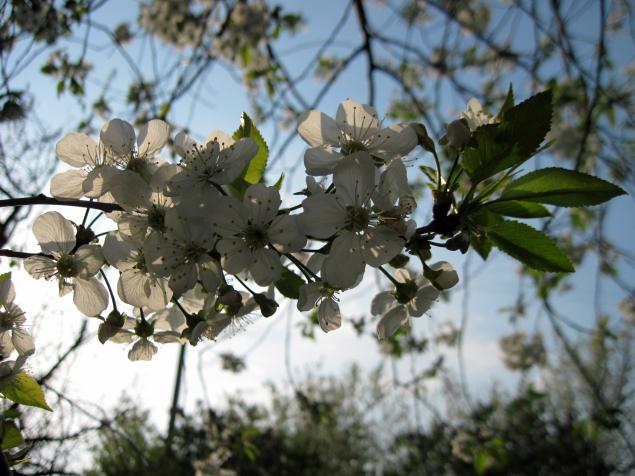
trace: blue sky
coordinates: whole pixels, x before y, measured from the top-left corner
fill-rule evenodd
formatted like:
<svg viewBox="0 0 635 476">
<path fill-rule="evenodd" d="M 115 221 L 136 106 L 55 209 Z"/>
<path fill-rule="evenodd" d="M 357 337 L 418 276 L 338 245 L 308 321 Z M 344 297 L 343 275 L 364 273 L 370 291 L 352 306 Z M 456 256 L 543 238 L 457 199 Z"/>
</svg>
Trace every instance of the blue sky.
<svg viewBox="0 0 635 476">
<path fill-rule="evenodd" d="M 282 307 L 273 318 L 259 320 L 240 335 L 219 344 L 202 344 L 188 351 L 187 370 L 183 396 L 190 410 L 197 399 L 208 397 L 213 404 L 221 404 L 229 392 L 240 390 L 249 398 L 260 399 L 266 396 L 263 383 L 268 380 L 284 384 L 288 379 L 287 362 L 296 379 L 318 364 L 322 373 L 338 373 L 355 361 L 368 371 L 383 360 L 372 337 L 357 339 L 350 325 L 327 335 L 319 333 L 315 343 L 302 339 L 294 325 L 302 318 L 295 309 Z M 126 348 L 110 344 L 103 346 L 95 338 L 78 355 L 73 365 L 68 367 L 66 386 L 77 398 L 107 406 L 116 404 L 124 391 L 152 409 L 153 419 L 160 424 L 166 422 L 176 363 L 176 349 L 165 345 L 151 363 L 129 363 Z M 464 269 L 476 274 L 469 282 L 469 312 L 465 352 L 469 385 L 482 395 L 496 379 L 512 386 L 514 380 L 502 370 L 496 343 L 499 336 L 511 329 L 500 308 L 512 304 L 517 292 L 516 265 L 501 253 L 496 254 L 483 270 L 479 256 L 472 256 L 466 269 L 464 258 L 456 254 L 438 253 L 435 258 L 451 261 L 465 282 Z M 36 374 L 57 351 L 45 342 L 68 342 L 81 321 L 69 298 L 57 299 L 55 285 L 21 275 L 16 277 L 18 302 L 33 317 L 46 305 L 46 317 L 37 318 L 34 330 L 37 345 L 43 350 L 31 360 L 32 371 Z M 187 99 L 170 113 L 169 120 L 189 126 L 195 135 L 203 137 L 216 128 L 229 132 L 236 128 L 241 112 L 250 110 L 244 88 L 223 67 L 213 66 L 205 89 L 209 108 Z M 296 39 L 287 39 L 278 48 L 292 70 L 301 70 L 337 20 L 345 2 L 336 0 L 283 3 L 291 9 L 301 9 L 309 23 Z M 56 97 L 55 81 L 39 76 L 37 63 L 19 78 L 33 92 L 37 113 L 47 126 L 71 132 L 82 116 L 75 101 L 66 96 Z M 596 263 L 589 256 L 573 280 L 576 289 L 557 300 L 560 311 L 582 324 L 593 323 L 593 300 Z M 95 69 L 87 88 L 87 105 L 100 94 L 106 80 L 112 87 L 111 98 L 122 91 L 129 78 L 128 70 L 118 53 L 110 47 L 88 57 Z M 339 102 L 348 97 L 364 103 L 367 89 L 360 79 L 367 69 L 361 57 L 340 79 L 331 92 L 324 97 L 320 110 L 333 116 Z M 633 198 L 628 196 L 616 199 L 610 208 L 607 232 L 624 248 L 631 249 L 635 232 Z M 439 302 L 429 314 L 416 322 L 415 331 L 423 335 L 431 333 L 447 320 L 460 324 L 463 290 L 452 293 L 450 302 Z M 342 297 L 344 319 L 361 316 L 367 311 L 377 277 L 370 271 L 363 289 L 350 292 Z M 94 19 L 111 25 L 135 19 L 134 3 L 124 0 L 108 1 Z M 247 372 L 236 376 L 220 370 L 217 357 L 220 352 L 231 351 L 240 355 L 253 348 L 247 358 Z M 296 139 L 270 173 L 271 178 L 296 167 L 306 146 Z M 352 13 L 342 34 L 334 44 L 344 52 L 359 42 L 359 28 Z M 624 295 L 616 286 L 606 283 L 601 308 L 618 320 L 615 304 Z M 378 109 L 381 117 L 395 88 L 383 78 L 378 80 Z M 289 193 L 303 187 L 303 172 L 301 167 L 288 179 L 284 190 Z M 530 330 L 544 326 L 544 319 L 531 315 L 516 326 Z M 590 9 L 579 24 L 592 40 L 595 20 Z M 446 98 L 448 122 L 465 106 L 454 98 Z M 25 240 L 27 251 L 38 248 L 25 225 L 16 241 Z M 402 33 L 396 23 L 386 17 L 383 31 L 397 35 Z M 320 85 L 310 78 L 300 87 L 314 95 Z M 148 64 L 136 46 L 129 51 L 142 68 Z M 90 48 L 98 48 L 106 44 L 100 33 L 90 38 Z M 418 151 L 416 165 L 431 165 L 431 158 Z M 128 119 L 125 108 L 120 104 L 113 107 L 113 115 Z M 634 53 L 618 49 L 621 57 L 616 59 L 628 64 Z M 273 135 L 272 126 L 263 124 L 262 131 L 268 141 Z M 375 19 L 380 7 L 370 2 L 370 18 Z M 81 220 L 81 214 L 64 209 L 67 218 Z M 530 92 L 518 84 L 517 98 L 526 97 Z M 409 363 L 399 367 L 402 374 L 407 375 Z M 626 270 L 626 280 L 634 279 L 633 270 Z M 422 357 L 419 368 L 434 359 Z M 288 353 L 285 345 L 289 334 L 291 343 Z M 448 361 L 454 366 L 455 354 L 451 353 Z M 96 333 L 97 321 L 91 323 L 91 330 Z M 409 173 L 412 178 L 418 169 L 411 167 Z M 161 48 L 160 54 L 170 54 L 169 50 Z M 430 202 L 422 201 L 422 208 L 429 207 Z"/>
</svg>

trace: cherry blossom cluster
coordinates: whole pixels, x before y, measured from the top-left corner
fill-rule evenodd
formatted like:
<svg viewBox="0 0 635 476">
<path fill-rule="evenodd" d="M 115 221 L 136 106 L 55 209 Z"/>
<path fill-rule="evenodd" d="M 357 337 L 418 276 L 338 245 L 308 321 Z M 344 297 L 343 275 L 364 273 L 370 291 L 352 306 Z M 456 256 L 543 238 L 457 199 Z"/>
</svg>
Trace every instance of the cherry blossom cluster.
<svg viewBox="0 0 635 476">
<path fill-rule="evenodd" d="M 182 131 L 172 140 L 179 163 L 166 162 L 159 154 L 170 138 L 170 126 L 161 120 L 151 120 L 135 132 L 133 126 L 119 118 L 108 121 L 101 130 L 98 143 L 86 134 L 70 133 L 56 145 L 57 157 L 71 168 L 52 177 L 51 193 L 58 201 L 87 199 L 114 205 L 105 215 L 117 229 L 95 235 L 93 223 L 74 224 L 58 212 L 46 212 L 36 219 L 32 228 L 42 250 L 24 260 L 24 267 L 31 277 L 57 281 L 60 296 L 71 293 L 77 309 L 83 314 L 100 318 L 99 340 L 132 343 L 128 358 L 148 360 L 157 352 L 156 343 L 177 342 L 195 345 L 203 338 L 214 340 L 238 328 L 257 311 L 267 318 L 277 310 L 276 292 L 290 276 L 298 283 L 296 293 L 282 292 L 286 297 L 296 297 L 299 311 L 315 311 L 321 328 L 327 332 L 341 327 L 338 295 L 359 285 L 368 267 L 376 269 L 389 280 L 391 288 L 374 297 L 370 311 L 377 316 L 377 336 L 384 340 L 428 310 L 442 291 L 458 283 L 458 276 L 449 263 L 423 264 L 428 277 L 395 263 L 418 231 L 412 215 L 417 205 L 403 159 L 418 145 L 418 137 L 411 125 L 397 124 L 382 128 L 374 108 L 348 100 L 341 103 L 334 119 L 314 109 L 303 114 L 298 121 L 298 134 L 310 145 L 304 157 L 307 176 L 303 202 L 283 207 L 279 188 L 261 183 L 249 184 L 240 191 L 234 186 L 260 149 L 251 137 L 234 138 L 217 130 L 200 143 Z M 459 124 L 448 126 L 448 141 L 455 145 L 462 140 L 463 129 L 493 121 L 473 101 Z M 15 348 L 29 347 L 20 339 L 22 322 L 17 315 L 3 320 L 14 322 L 12 338 Z M 122 301 L 133 308 L 128 312 L 121 312 Z M 5 330 L 1 345 L 9 341 Z M 116 273 L 116 286 L 109 282 Z"/>
</svg>

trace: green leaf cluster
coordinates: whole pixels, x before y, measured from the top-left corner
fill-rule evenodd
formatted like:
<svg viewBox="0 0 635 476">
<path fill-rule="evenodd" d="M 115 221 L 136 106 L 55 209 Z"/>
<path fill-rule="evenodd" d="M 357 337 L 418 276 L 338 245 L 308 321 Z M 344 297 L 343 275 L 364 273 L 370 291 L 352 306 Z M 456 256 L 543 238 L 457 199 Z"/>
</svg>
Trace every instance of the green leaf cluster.
<svg viewBox="0 0 635 476">
<path fill-rule="evenodd" d="M 525 219 L 545 218 L 553 215 L 545 205 L 565 207 L 586 207 L 600 204 L 626 193 L 621 188 L 609 182 L 585 173 L 556 167 L 550 167 L 514 177 L 517 169 L 531 157 L 548 146 L 540 147 L 550 129 L 552 113 L 552 92 L 548 90 L 537 94 L 515 106 L 511 87 L 497 118 L 498 123 L 484 125 L 473 132 L 471 143 L 461 153 L 461 166 L 470 178 L 471 187 L 459 209 L 470 236 L 470 244 L 485 260 L 493 245 L 531 268 L 542 271 L 561 272 L 571 272 L 575 270 L 569 258 L 548 236 L 524 223 L 507 220 L 502 217 Z"/>
</svg>

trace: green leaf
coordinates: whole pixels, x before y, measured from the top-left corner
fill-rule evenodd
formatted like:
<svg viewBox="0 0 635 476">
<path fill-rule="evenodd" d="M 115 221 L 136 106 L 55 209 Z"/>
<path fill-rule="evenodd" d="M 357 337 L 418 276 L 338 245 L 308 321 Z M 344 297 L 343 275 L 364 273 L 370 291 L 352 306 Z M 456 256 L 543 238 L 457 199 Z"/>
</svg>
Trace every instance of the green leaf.
<svg viewBox="0 0 635 476">
<path fill-rule="evenodd" d="M 285 175 L 284 173 L 281 173 L 280 177 L 278 179 L 274 184 L 273 186 L 277 189 L 280 190 L 284 181 Z"/>
<path fill-rule="evenodd" d="M 166 118 L 171 108 L 171 104 L 170 102 L 166 102 L 162 104 L 158 117 L 164 119 Z"/>
<path fill-rule="evenodd" d="M 512 84 L 510 82 L 508 93 L 504 102 L 497 116 L 497 119 L 501 119 L 507 111 L 513 107 L 514 107 L 514 96 Z"/>
<path fill-rule="evenodd" d="M 538 148 L 543 141 L 550 129 L 552 116 L 552 91 L 549 89 L 533 96 L 506 111 L 503 116 L 503 124 L 505 131 L 505 135 L 509 135 L 510 139 L 519 146 L 519 151 L 523 156 L 530 157 Z"/>
<path fill-rule="evenodd" d="M 525 224 L 513 221 L 502 220 L 486 230 L 488 238 L 502 251 L 528 266 L 537 270 L 559 272 L 573 272 L 574 268 L 571 262 L 564 252 L 547 236 L 541 232 Z"/>
<path fill-rule="evenodd" d="M 539 218 L 552 216 L 551 212 L 545 207 L 537 203 L 522 201 L 505 201 L 503 202 L 495 202 L 488 205 L 485 208 L 490 211 L 505 216 L 519 218 Z"/>
<path fill-rule="evenodd" d="M 550 89 L 531 97 L 521 103 L 506 110 L 502 116 L 500 124 L 491 124 L 479 127 L 473 134 L 473 141 L 474 145 L 465 149 L 462 155 L 462 165 L 474 182 L 480 182 L 506 169 L 519 166 L 533 155 L 538 149 L 550 128 L 552 112 L 552 94 Z"/>
<path fill-rule="evenodd" d="M 497 201 L 518 200 L 535 202 L 567 207 L 574 207 L 596 205 L 607 201 L 615 197 L 626 193 L 622 188 L 601 179 L 581 172 L 559 168 L 544 168 L 520 177 L 509 184 Z"/>
<path fill-rule="evenodd" d="M 305 282 L 302 278 L 287 268 L 283 268 L 282 275 L 274 284 L 276 288 L 283 296 L 293 299 L 299 299 L 299 289 Z"/>
<path fill-rule="evenodd" d="M 53 411 L 46 403 L 42 389 L 35 379 L 22 371 L 18 371 L 0 391 L 0 394 L 4 395 L 6 398 L 20 404 L 42 408 L 49 411 Z"/>
<path fill-rule="evenodd" d="M 24 440 L 22 435 L 20 431 L 14 423 L 9 421 L 2 421 L 2 431 L 1 450 L 7 450 L 24 444 Z"/>
<path fill-rule="evenodd" d="M 526 160 L 519 152 L 519 148 L 510 137 L 504 138 L 504 130 L 500 124 L 490 124 L 479 127 L 473 134 L 473 138 L 476 146 L 468 147 L 463 151 L 461 158 L 461 164 L 473 181 L 477 183 L 482 181 L 492 176 L 501 171 L 513 166 Z"/>
<path fill-rule="evenodd" d="M 21 417 L 21 414 L 18 408 L 9 408 L 3 412 L 3 416 L 8 419 L 16 419 Z"/>
<path fill-rule="evenodd" d="M 0 275 L 0 284 L 6 280 L 10 279 L 11 277 L 11 272 L 7 272 Z"/>
<path fill-rule="evenodd" d="M 258 152 L 252 159 L 247 166 L 242 175 L 237 181 L 242 181 L 248 184 L 256 184 L 261 182 L 263 178 L 267 162 L 269 151 L 268 147 L 261 134 L 247 114 L 243 113 L 241 117 L 241 126 L 234 132 L 232 136 L 234 140 L 238 140 L 242 138 L 251 138 L 258 145 Z"/>
<path fill-rule="evenodd" d="M 2 427 L 3 433 L 2 432 L 1 450 L 7 450 L 24 444 L 24 440 L 20 431 L 14 423 L 7 421 L 2 422 Z"/>
<path fill-rule="evenodd" d="M 471 234 L 470 239 L 470 244 L 475 251 L 479 254 L 484 261 L 487 260 L 492 248 L 492 244 L 485 234 Z"/>
</svg>

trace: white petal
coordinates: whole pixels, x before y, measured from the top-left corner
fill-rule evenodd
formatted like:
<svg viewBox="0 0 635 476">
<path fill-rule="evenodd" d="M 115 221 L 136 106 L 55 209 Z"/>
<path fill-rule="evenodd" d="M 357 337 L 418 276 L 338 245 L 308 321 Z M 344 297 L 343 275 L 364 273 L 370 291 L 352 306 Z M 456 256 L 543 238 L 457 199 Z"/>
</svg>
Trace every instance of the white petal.
<svg viewBox="0 0 635 476">
<path fill-rule="evenodd" d="M 221 256 L 221 263 L 224 270 L 231 274 L 237 274 L 248 268 L 252 261 L 252 253 L 244 242 L 238 238 L 233 239 L 221 240 L 217 243 L 217 249 Z"/>
<path fill-rule="evenodd" d="M 140 128 L 137 140 L 138 153 L 140 157 L 147 157 L 152 158 L 155 154 L 159 152 L 169 139 L 170 127 L 166 122 L 158 119 L 153 119 Z"/>
<path fill-rule="evenodd" d="M 258 152 L 258 145 L 251 138 L 242 138 L 236 142 L 229 148 L 224 149 L 220 154 L 220 159 L 222 162 L 222 167 L 223 171 L 214 176 L 214 181 L 219 184 L 225 184 L 230 183 L 239 176 L 247 165 L 254 157 Z"/>
<path fill-rule="evenodd" d="M 151 207 L 151 201 L 152 189 L 144 179 L 138 174 L 129 170 L 123 170 L 117 172 L 115 176 L 108 177 L 107 188 L 115 199 L 115 202 L 127 211 L 131 212 L 137 210 L 146 210 Z"/>
<path fill-rule="evenodd" d="M 425 285 L 419 289 L 414 299 L 409 302 L 407 306 L 411 315 L 415 317 L 419 317 L 425 313 L 432 305 L 439 296 L 439 291 L 430 285 Z"/>
<path fill-rule="evenodd" d="M 21 355 L 27 356 L 32 355 L 35 351 L 35 347 L 31 336 L 26 330 L 15 328 L 12 333 L 12 342 L 17 352 Z"/>
<path fill-rule="evenodd" d="M 377 227 L 368 229 L 364 237 L 362 244 L 363 255 L 366 261 L 369 265 L 377 267 L 389 262 L 393 258 L 402 251 L 404 244 L 404 240 L 399 237 L 395 232 L 388 228 L 381 225 Z"/>
<path fill-rule="evenodd" d="M 335 168 L 344 157 L 342 154 L 324 146 L 310 148 L 305 151 L 304 162 L 307 175 L 320 176 L 329 175 L 333 173 Z"/>
<path fill-rule="evenodd" d="M 413 280 L 411 272 L 406 268 L 400 268 L 395 271 L 395 277 L 399 282 L 404 283 Z M 427 280 L 420 281 L 420 277 L 419 275 L 415 281 L 420 287 Z"/>
<path fill-rule="evenodd" d="M 6 330 L 0 333 L 0 358 L 5 359 L 13 352 L 14 348 L 12 337 L 12 333 L 10 330 Z"/>
<path fill-rule="evenodd" d="M 163 344 L 170 343 L 177 343 L 181 342 L 180 334 L 173 331 L 161 331 L 153 333 L 153 338 L 155 342 Z"/>
<path fill-rule="evenodd" d="M 90 317 L 98 315 L 106 309 L 108 305 L 109 299 L 108 293 L 104 286 L 95 278 L 91 278 L 87 280 L 75 278 L 73 282 L 73 301 L 80 312 Z"/>
<path fill-rule="evenodd" d="M 52 177 L 50 187 L 50 191 L 52 196 L 59 199 L 78 199 L 84 196 L 83 184 L 88 174 L 83 170 L 74 169 L 65 172 L 59 173 Z"/>
<path fill-rule="evenodd" d="M 283 253 L 296 252 L 301 250 L 306 244 L 306 237 L 300 229 L 300 223 L 297 216 L 282 215 L 275 218 L 271 224 L 267 233 L 270 241 L 275 247 L 279 251 Z"/>
<path fill-rule="evenodd" d="M 376 331 L 379 340 L 385 340 L 394 334 L 400 327 L 408 322 L 408 315 L 404 307 L 405 306 L 397 306 L 381 317 L 377 325 Z"/>
<path fill-rule="evenodd" d="M 376 110 L 368 105 L 357 103 L 348 98 L 339 105 L 336 115 L 336 122 L 338 127 L 357 139 L 364 137 L 368 137 L 372 135 L 377 131 L 379 123 Z"/>
<path fill-rule="evenodd" d="M 306 284 L 302 285 L 299 289 L 299 297 L 297 303 L 297 309 L 300 311 L 310 311 L 316 306 L 317 300 L 321 297 L 322 293 L 323 284 L 320 282 L 313 282 Z"/>
<path fill-rule="evenodd" d="M 117 220 L 118 230 L 121 234 L 136 241 L 141 241 L 145 239 L 148 228 L 148 223 L 147 216 L 141 215 L 134 215 L 127 213 L 120 216 Z"/>
<path fill-rule="evenodd" d="M 169 287 L 168 280 L 157 276 L 150 279 L 150 294 L 146 306 L 152 310 L 160 310 L 165 308 L 171 301 L 173 294 L 172 290 Z"/>
<path fill-rule="evenodd" d="M 0 304 L 6 306 L 12 303 L 15 299 L 16 294 L 14 286 L 11 280 L 10 274 L 9 277 L 5 279 L 0 282 Z"/>
<path fill-rule="evenodd" d="M 205 144 L 206 143 L 213 141 L 217 142 L 220 146 L 221 150 L 228 148 L 234 144 L 235 142 L 233 138 L 224 132 L 219 130 L 217 130 L 210 133 L 205 140 Z"/>
<path fill-rule="evenodd" d="M 134 149 L 135 139 L 135 133 L 133 127 L 127 122 L 117 118 L 109 121 L 103 126 L 100 135 L 101 142 L 112 156 L 130 158 Z"/>
<path fill-rule="evenodd" d="M 370 156 L 365 152 L 359 152 L 342 159 L 335 169 L 333 182 L 336 188 L 336 194 L 342 205 L 346 206 L 350 205 L 359 206 L 367 202 L 375 188 L 375 183 L 376 169 Z"/>
<path fill-rule="evenodd" d="M 58 212 L 46 212 L 38 217 L 33 224 L 32 229 L 34 234 L 44 253 L 60 255 L 69 253 L 75 245 L 75 229 L 71 222 L 67 220 Z"/>
<path fill-rule="evenodd" d="M 138 270 L 134 269 L 130 269 L 123 272 L 121 275 L 117 285 L 117 291 L 119 296 L 123 301 L 136 307 L 148 307 L 149 296 L 151 293 L 149 278 L 145 274 Z"/>
<path fill-rule="evenodd" d="M 172 270 L 169 282 L 169 286 L 177 297 L 181 295 L 195 286 L 197 279 L 197 271 L 196 266 L 192 263 L 185 263 Z"/>
<path fill-rule="evenodd" d="M 80 267 L 79 274 L 83 279 L 85 279 L 95 275 L 104 264 L 104 258 L 102 250 L 99 245 L 81 245 L 74 255 Z"/>
<path fill-rule="evenodd" d="M 264 225 L 268 224 L 276 217 L 281 201 L 279 191 L 274 187 L 268 187 L 263 184 L 256 184 L 248 187 L 244 197 L 243 202 L 248 211 L 252 224 L 259 225 Z"/>
<path fill-rule="evenodd" d="M 184 132 L 181 131 L 175 136 L 174 141 L 174 145 L 176 153 L 183 158 L 192 157 L 198 149 L 199 145 L 193 138 Z"/>
<path fill-rule="evenodd" d="M 124 239 L 120 233 L 109 233 L 105 238 L 102 251 L 107 262 L 121 271 L 133 268 L 136 263 L 136 258 L 138 255 L 138 246 L 134 241 Z"/>
<path fill-rule="evenodd" d="M 401 157 L 406 155 L 414 149 L 418 142 L 416 134 L 412 128 L 407 124 L 394 124 L 378 132 L 370 141 L 369 148 L 372 153 L 380 156 L 387 160 L 396 157 Z"/>
<path fill-rule="evenodd" d="M 155 345 L 146 338 L 143 338 L 136 341 L 129 352 L 128 355 L 129 360 L 134 361 L 142 360 L 146 361 L 150 361 L 155 354 L 157 353 L 158 349 Z"/>
<path fill-rule="evenodd" d="M 430 268 L 435 271 L 442 271 L 441 275 L 434 280 L 442 289 L 449 289 L 456 285 L 459 281 L 458 273 L 454 269 L 450 263 L 443 261 L 430 265 Z"/>
<path fill-rule="evenodd" d="M 254 251 L 252 255 L 253 259 L 252 263 L 249 267 L 250 272 L 252 277 L 257 284 L 261 286 L 266 286 L 279 278 L 282 271 L 282 268 L 278 254 L 274 250 L 263 248 Z"/>
<path fill-rule="evenodd" d="M 371 305 L 371 313 L 374 315 L 382 315 L 388 311 L 391 308 L 398 304 L 392 292 L 388 291 L 384 291 L 377 294 L 373 299 Z"/>
<path fill-rule="evenodd" d="M 345 208 L 339 205 L 336 197 L 331 194 L 320 194 L 311 196 L 304 200 L 302 204 L 304 211 L 299 217 L 301 230 L 308 236 L 325 239 L 330 237 L 346 226 L 347 214 Z"/>
<path fill-rule="evenodd" d="M 98 147 L 95 141 L 85 134 L 79 133 L 70 133 L 60 140 L 56 145 L 56 153 L 58 158 L 64 162 L 74 167 L 79 168 L 88 165 L 94 165 L 98 156 Z"/>
<path fill-rule="evenodd" d="M 241 232 L 246 228 L 249 217 L 247 209 L 243 203 L 232 197 L 223 197 L 218 200 L 218 212 L 211 217 L 212 223 L 218 234 L 224 237 L 232 237 Z"/>
<path fill-rule="evenodd" d="M 24 260 L 23 264 L 26 271 L 35 279 L 48 279 L 54 275 L 57 271 L 56 262 L 48 258 L 40 256 L 32 256 Z"/>
<path fill-rule="evenodd" d="M 404 164 L 399 158 L 392 161 L 381 175 L 379 184 L 373 196 L 373 201 L 376 207 L 382 210 L 390 210 L 397 202 L 401 196 L 412 196 L 412 191 L 408 183 L 406 171 Z"/>
<path fill-rule="evenodd" d="M 298 122 L 298 132 L 303 139 L 310 145 L 314 147 L 326 144 L 337 146 L 339 141 L 338 140 L 339 130 L 335 121 L 330 117 L 316 110 L 310 110 L 301 115 Z"/>
<path fill-rule="evenodd" d="M 89 172 L 82 186 L 85 196 L 92 198 L 98 198 L 110 191 L 110 187 L 117 182 L 121 171 L 113 166 L 107 165 L 102 165 L 95 168 Z"/>
<path fill-rule="evenodd" d="M 198 270 L 200 279 L 205 289 L 210 293 L 214 293 L 221 283 L 222 279 L 222 271 L 217 261 L 211 258 L 207 258 L 198 261 Z"/>
<path fill-rule="evenodd" d="M 321 329 L 325 332 L 329 332 L 338 329 L 341 325 L 341 316 L 339 306 L 333 299 L 327 298 L 320 303 L 318 310 L 318 319 Z"/>
<path fill-rule="evenodd" d="M 352 232 L 345 232 L 336 238 L 331 245 L 330 253 L 324 261 L 322 268 L 322 277 L 325 282 L 334 287 L 342 289 L 352 287 L 364 272 L 365 266 L 360 252 L 358 239 Z"/>
</svg>

